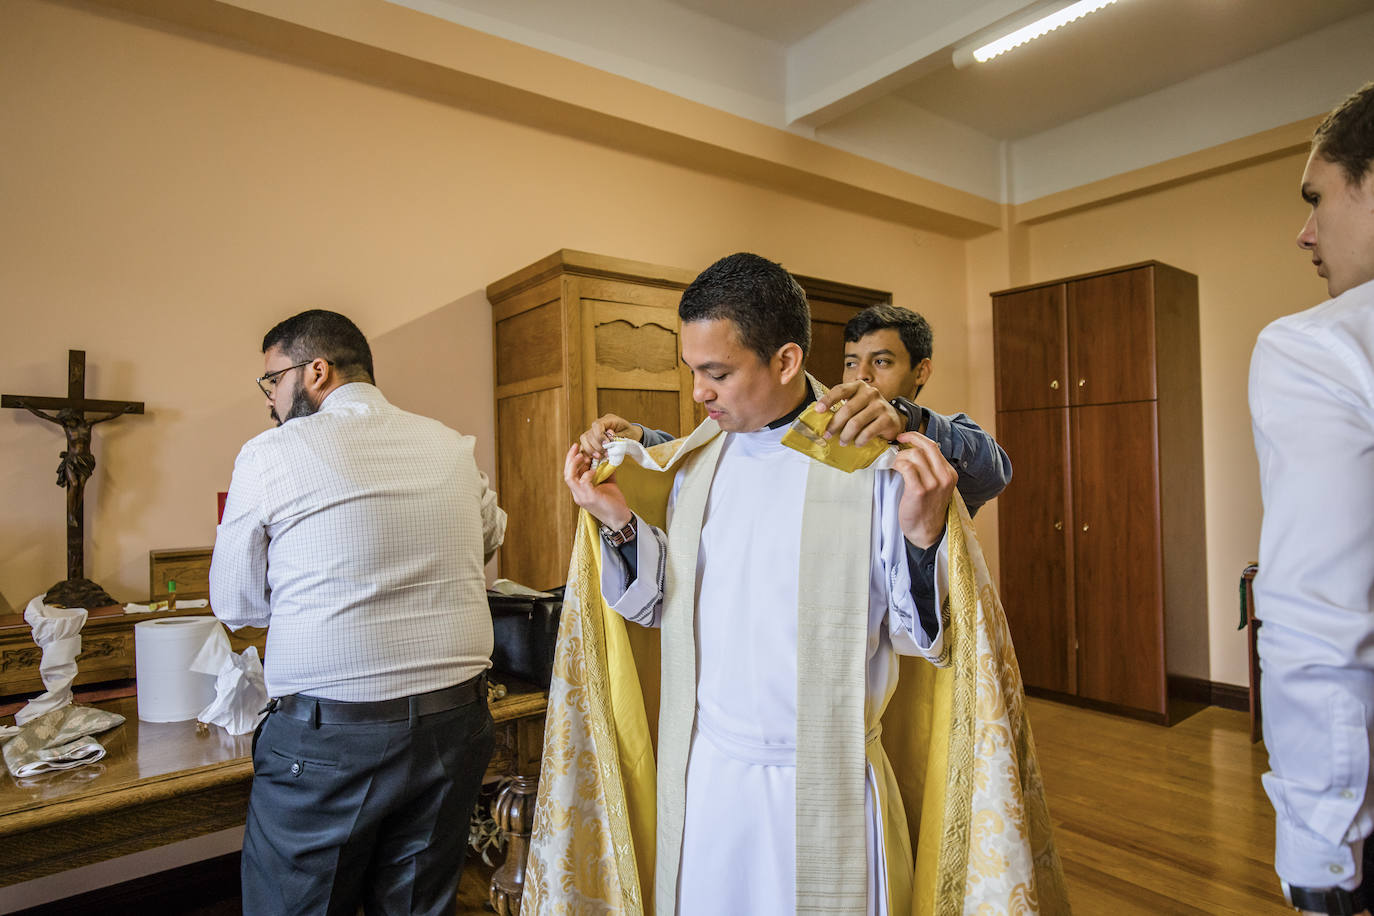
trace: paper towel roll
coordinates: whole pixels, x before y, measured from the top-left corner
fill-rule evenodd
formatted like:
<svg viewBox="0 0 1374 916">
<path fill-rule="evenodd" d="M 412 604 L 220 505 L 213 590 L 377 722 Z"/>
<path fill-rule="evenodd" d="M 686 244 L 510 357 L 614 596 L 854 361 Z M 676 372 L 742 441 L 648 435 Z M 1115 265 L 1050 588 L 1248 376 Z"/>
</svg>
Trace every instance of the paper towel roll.
<svg viewBox="0 0 1374 916">
<path fill-rule="evenodd" d="M 220 624 L 214 616 L 188 616 L 158 619 L 140 622 L 134 626 L 137 684 L 137 703 L 139 720 L 151 722 L 174 722 L 192 719 L 215 698 L 215 676 L 190 671 L 190 666 L 204 642 Z"/>
</svg>

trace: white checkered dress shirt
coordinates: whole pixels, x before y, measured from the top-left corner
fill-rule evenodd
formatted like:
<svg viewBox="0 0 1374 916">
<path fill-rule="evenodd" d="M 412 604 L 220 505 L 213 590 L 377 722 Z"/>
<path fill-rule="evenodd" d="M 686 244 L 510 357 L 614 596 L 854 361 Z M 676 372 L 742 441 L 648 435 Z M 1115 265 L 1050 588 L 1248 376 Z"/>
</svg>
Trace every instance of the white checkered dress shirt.
<svg viewBox="0 0 1374 916">
<path fill-rule="evenodd" d="M 239 453 L 214 550 L 209 582 L 214 613 L 231 628 L 270 625 L 264 667 L 270 696 L 303 693 L 334 700 L 365 701 L 407 696 L 458 684 L 488 668 L 493 630 L 485 594 L 484 563 L 502 542 L 507 518 L 473 459 L 474 438 L 392 406 L 372 384 L 348 383 L 331 392 L 315 415 L 293 419 L 250 440 Z"/>
</svg>

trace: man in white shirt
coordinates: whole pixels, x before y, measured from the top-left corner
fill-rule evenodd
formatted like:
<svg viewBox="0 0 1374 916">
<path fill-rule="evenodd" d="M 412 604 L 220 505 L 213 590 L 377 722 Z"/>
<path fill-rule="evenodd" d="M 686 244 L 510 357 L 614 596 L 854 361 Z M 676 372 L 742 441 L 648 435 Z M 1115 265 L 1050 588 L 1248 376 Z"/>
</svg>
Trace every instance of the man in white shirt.
<svg viewBox="0 0 1374 916">
<path fill-rule="evenodd" d="M 338 313 L 312 309 L 279 323 L 264 338 L 265 373 L 258 381 L 277 426 L 251 439 L 238 455 L 209 574 L 215 614 L 232 628 L 269 625 L 264 674 L 272 703 L 254 738 L 254 779 L 243 842 L 243 900 L 245 913 L 403 913 L 452 913 L 475 799 L 494 744 L 484 685 L 493 641 L 483 566 L 503 540 L 506 517 L 473 458 L 473 438 L 390 405 L 374 383 L 370 347 L 356 325 Z"/>
<path fill-rule="evenodd" d="M 1317 129 L 1300 191 L 1312 210 L 1297 239 L 1327 282 L 1331 298 L 1317 307 L 1273 321 L 1260 335 L 1250 365 L 1250 402 L 1265 510 L 1255 591 L 1263 680 L 1264 736 L 1272 768 L 1262 779 L 1276 811 L 1276 869 L 1289 902 L 1304 913 L 1369 913 L 1374 885 L 1374 798 L 1371 794 L 1371 754 L 1374 749 L 1374 86 L 1371 82 L 1331 113 Z"/>
</svg>

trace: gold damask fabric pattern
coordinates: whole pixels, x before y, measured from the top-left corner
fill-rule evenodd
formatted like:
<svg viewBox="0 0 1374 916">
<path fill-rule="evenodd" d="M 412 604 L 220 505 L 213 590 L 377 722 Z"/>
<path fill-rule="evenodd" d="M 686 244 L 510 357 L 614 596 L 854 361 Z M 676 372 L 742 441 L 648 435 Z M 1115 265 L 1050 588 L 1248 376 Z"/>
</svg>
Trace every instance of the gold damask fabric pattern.
<svg viewBox="0 0 1374 916">
<path fill-rule="evenodd" d="M 942 611 L 949 668 L 937 668 L 921 659 L 903 659 L 899 684 L 883 718 L 883 741 L 906 812 L 915 864 L 912 916 L 1067 914 L 1070 910 L 1024 704 L 1024 693 L 1005 618 L 966 510 L 957 494 L 948 515 L 949 592 Z M 594 523 L 583 512 L 575 542 L 550 694 L 544 754 L 522 910 L 528 916 L 651 912 L 654 868 L 655 778 L 649 720 L 657 715 L 656 658 L 636 669 L 625 622 L 600 600 L 599 540 Z M 672 474 L 649 474 L 660 486 L 654 497 L 665 501 Z M 629 498 L 637 475 L 621 473 L 617 478 Z M 661 464 L 680 440 L 652 451 Z M 646 512 L 644 518 L 662 527 L 662 517 Z"/>
<path fill-rule="evenodd" d="M 931 691 L 934 701 L 946 707 L 934 712 L 943 734 L 927 738 L 933 748 L 943 744 L 943 793 L 939 812 L 929 810 L 916 839 L 917 887 L 914 911 L 921 914 L 983 916 L 1070 913 L 1068 895 L 1055 846 L 1031 730 L 1024 708 L 1024 691 L 1004 614 L 963 501 L 955 494 L 948 517 L 949 586 L 946 631 L 952 666 L 933 672 L 933 681 L 947 681 Z M 921 756 L 922 750 L 909 742 L 901 750 Z M 921 875 L 934 873 L 933 883 L 922 883 Z"/>
<path fill-rule="evenodd" d="M 624 627 L 623 621 L 600 600 L 598 530 L 588 514 L 581 512 L 561 618 L 546 717 L 544 745 L 521 912 L 554 916 L 593 916 L 606 913 L 639 916 L 645 912 L 635 846 L 631 836 L 632 816 L 621 771 L 621 752 L 609 682 L 613 665 L 606 662 L 604 625 Z M 653 831 L 652 782 L 647 799 L 638 800 L 649 805 L 648 830 Z M 651 837 L 647 873 L 652 874 Z M 647 724 L 643 725 L 644 740 L 647 744 Z"/>
</svg>

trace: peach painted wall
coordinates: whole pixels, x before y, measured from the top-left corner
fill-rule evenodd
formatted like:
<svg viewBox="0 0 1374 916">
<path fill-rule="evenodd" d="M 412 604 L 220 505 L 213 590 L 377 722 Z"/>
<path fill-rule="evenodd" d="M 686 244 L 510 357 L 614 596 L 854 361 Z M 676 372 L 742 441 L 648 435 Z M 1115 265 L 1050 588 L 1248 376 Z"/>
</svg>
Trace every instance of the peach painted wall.
<svg viewBox="0 0 1374 916">
<path fill-rule="evenodd" d="M 379 384 L 392 400 L 479 436 L 482 467 L 494 467 L 491 327 L 485 284 L 563 247 L 696 269 L 733 250 L 753 249 L 805 274 L 892 290 L 897 302 L 925 310 L 942 342 L 960 341 L 967 317 L 964 245 L 954 240 L 458 109 L 100 7 L 35 0 L 11 0 L 0 6 L 0 200 L 5 201 L 0 226 L 0 391 L 62 394 L 67 348 L 88 351 L 88 396 L 145 400 L 148 413 L 96 427 L 94 450 L 99 465 L 87 493 L 87 572 L 121 600 L 147 598 L 147 551 L 212 543 L 215 491 L 226 488 L 237 448 L 267 424 L 266 409 L 251 380 L 261 373 L 260 336 L 279 319 L 307 307 L 330 307 L 351 315 L 375 343 Z M 52 482 L 63 440 L 56 428 L 17 411 L 3 411 L 0 425 L 0 598 L 16 610 L 65 574 L 61 492 Z M 964 347 L 945 345 L 927 399 L 937 410 L 963 408 L 969 371 Z"/>
<path fill-rule="evenodd" d="M 1273 318 L 1314 305 L 1325 298 L 1325 286 L 1293 241 L 1307 213 L 1297 191 L 1306 154 L 1292 154 L 1024 226 L 968 243 L 970 328 L 970 404 L 986 414 L 993 410 L 991 363 L 990 307 L 986 293 L 997 288 L 1047 280 L 1150 259 L 1160 260 L 1199 275 L 1208 594 L 1206 652 L 1171 651 L 1170 671 L 1238 686 L 1249 683 L 1245 634 L 1237 631 L 1237 582 L 1242 568 L 1257 557 L 1261 505 L 1246 393 L 1250 355 L 1258 332 Z"/>
</svg>

